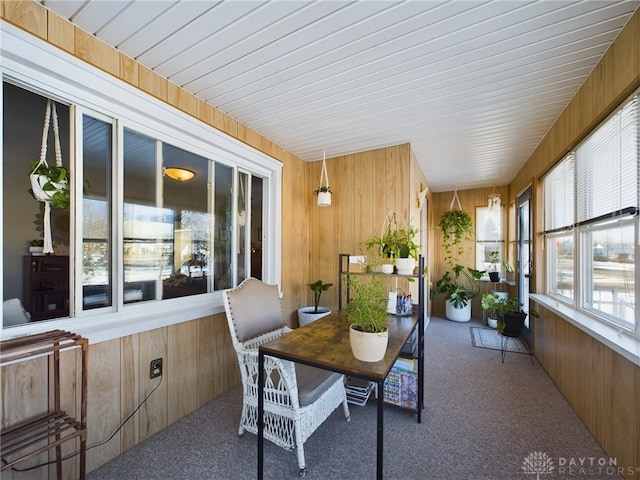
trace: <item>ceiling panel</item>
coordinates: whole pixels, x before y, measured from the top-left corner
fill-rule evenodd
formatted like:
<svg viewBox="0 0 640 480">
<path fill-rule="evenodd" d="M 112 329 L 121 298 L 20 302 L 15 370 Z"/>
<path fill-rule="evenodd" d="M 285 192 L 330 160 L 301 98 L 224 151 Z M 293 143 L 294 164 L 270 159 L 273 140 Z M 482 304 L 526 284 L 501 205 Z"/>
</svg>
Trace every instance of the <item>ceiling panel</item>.
<svg viewBox="0 0 640 480">
<path fill-rule="evenodd" d="M 42 4 L 249 127 L 308 162 L 334 156 L 410 142 L 433 191 L 500 185 L 510 182 L 640 4 L 640 0 L 622 1 L 596 0 L 502 1 L 325 1 L 171 1 L 40 0 Z"/>
</svg>

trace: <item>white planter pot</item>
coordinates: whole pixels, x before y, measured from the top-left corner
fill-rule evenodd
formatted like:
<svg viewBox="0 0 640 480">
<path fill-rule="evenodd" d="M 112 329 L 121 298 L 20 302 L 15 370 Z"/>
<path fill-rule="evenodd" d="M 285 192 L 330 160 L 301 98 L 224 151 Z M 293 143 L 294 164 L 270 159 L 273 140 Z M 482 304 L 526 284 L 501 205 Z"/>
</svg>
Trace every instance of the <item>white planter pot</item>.
<svg viewBox="0 0 640 480">
<path fill-rule="evenodd" d="M 382 273 L 388 274 L 392 274 L 394 271 L 394 265 L 392 264 L 382 264 L 381 267 Z"/>
<path fill-rule="evenodd" d="M 505 291 L 495 291 L 495 290 L 491 292 L 492 294 L 493 295 L 505 299 L 503 300 L 508 300 L 509 296 L 509 293 Z"/>
<path fill-rule="evenodd" d="M 30 253 L 34 255 L 42 255 L 43 253 L 44 247 L 42 246 L 30 246 L 29 249 Z"/>
<path fill-rule="evenodd" d="M 452 321 L 462 322 L 466 322 L 470 321 L 471 317 L 471 301 L 468 301 L 465 307 L 461 308 L 456 308 L 451 304 L 449 300 L 446 300 L 446 318 Z"/>
<path fill-rule="evenodd" d="M 498 322 L 497 318 L 495 318 L 490 317 L 487 319 L 488 327 L 496 329 L 497 327 L 497 322 Z"/>
<path fill-rule="evenodd" d="M 47 176 L 38 174 L 31 174 L 30 177 L 33 194 L 36 199 L 40 201 L 50 201 L 52 196 L 60 190 L 65 189 L 67 185 L 67 181 L 65 178 L 61 183 L 51 182 Z M 48 184 L 49 183 L 57 189 L 54 190 L 44 190 L 43 187 Z"/>
<path fill-rule="evenodd" d="M 413 275 L 414 270 L 416 265 L 416 260 L 410 257 L 408 258 L 399 258 L 395 260 L 395 265 L 399 274 L 404 275 Z"/>
<path fill-rule="evenodd" d="M 303 308 L 298 309 L 298 318 L 299 326 L 301 327 L 310 323 L 331 313 L 331 309 L 324 307 L 318 306 L 318 312 L 314 313 L 314 306 L 301 307 Z"/>
<path fill-rule="evenodd" d="M 317 198 L 317 202 L 318 206 L 331 206 L 332 194 L 329 192 L 318 192 Z"/>
<path fill-rule="evenodd" d="M 388 341 L 388 331 L 381 333 L 373 333 L 361 332 L 350 328 L 350 341 L 352 352 L 355 358 L 361 361 L 370 362 L 376 362 L 382 360 L 386 352 Z"/>
</svg>

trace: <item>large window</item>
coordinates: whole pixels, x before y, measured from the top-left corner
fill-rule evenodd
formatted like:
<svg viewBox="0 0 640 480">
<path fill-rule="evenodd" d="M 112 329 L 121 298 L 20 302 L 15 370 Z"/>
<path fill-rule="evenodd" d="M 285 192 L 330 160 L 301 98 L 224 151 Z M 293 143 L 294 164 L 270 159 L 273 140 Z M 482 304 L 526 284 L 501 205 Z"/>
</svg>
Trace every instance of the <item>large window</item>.
<svg viewBox="0 0 640 480">
<path fill-rule="evenodd" d="M 38 43 L 38 51 L 26 47 L 33 38 L 7 25 L 1 55 L 17 59 L 3 67 L 3 133 L 3 259 L 5 275 L 3 298 L 16 305 L 15 322 L 3 317 L 2 326 L 14 325 L 13 335 L 26 334 L 61 327 L 81 333 L 87 328 L 101 340 L 142 331 L 150 323 L 158 327 L 223 311 L 222 298 L 215 291 L 234 286 L 250 274 L 274 284 L 280 281 L 280 216 L 281 164 L 264 154 L 121 82 L 87 65 L 75 63 L 57 49 Z M 52 210 L 52 234 L 55 252 L 55 283 L 48 291 L 38 284 L 27 290 L 22 285 L 32 263 L 28 244 L 41 236 L 43 214 L 39 203 L 28 194 L 29 160 L 38 157 L 46 99 L 53 98 L 58 108 L 63 162 L 71 177 L 71 208 L 67 211 Z M 29 311 L 36 302 L 27 301 L 25 291 L 44 297 L 43 309 L 52 315 L 41 313 L 30 322 Z M 178 167 L 195 173 L 190 180 L 170 178 L 168 167 Z M 61 322 L 52 327 L 41 320 Z"/>
<path fill-rule="evenodd" d="M 496 271 L 500 274 L 500 278 L 504 278 L 503 260 L 506 260 L 504 243 L 504 208 L 501 206 L 491 208 L 487 207 L 476 207 L 476 269 L 487 272 L 492 271 Z M 488 273 L 486 276 L 488 280 Z"/>
<path fill-rule="evenodd" d="M 611 322 L 631 330 L 637 330 L 636 297 L 636 263 L 635 248 L 638 243 L 639 133 L 638 95 L 635 94 L 558 164 L 544 179 L 545 226 L 547 266 L 547 289 L 549 294 L 604 321 Z"/>
</svg>

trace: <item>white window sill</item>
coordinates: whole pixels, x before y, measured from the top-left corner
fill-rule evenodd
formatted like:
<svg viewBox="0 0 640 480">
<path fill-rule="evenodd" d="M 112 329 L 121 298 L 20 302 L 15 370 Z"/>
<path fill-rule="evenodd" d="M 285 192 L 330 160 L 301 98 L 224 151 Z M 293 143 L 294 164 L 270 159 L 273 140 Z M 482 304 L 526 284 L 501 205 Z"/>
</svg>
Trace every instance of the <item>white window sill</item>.
<svg viewBox="0 0 640 480">
<path fill-rule="evenodd" d="M 127 305 L 119 312 L 112 312 L 111 309 L 88 311 L 77 317 L 56 319 L 37 322 L 32 322 L 2 329 L 0 335 L 3 340 L 16 337 L 49 331 L 55 329 L 60 329 L 73 332 L 87 338 L 90 344 L 94 344 L 180 323 L 224 312 L 221 293 L 216 292 L 209 294 L 183 297 L 169 300 L 144 302 Z"/>
<path fill-rule="evenodd" d="M 536 294 L 531 294 L 530 298 L 539 305 L 550 310 L 562 318 L 640 367 L 640 340 L 629 332 L 619 327 L 599 321 L 587 315 L 577 311 L 559 302 L 555 299 L 546 295 Z"/>
</svg>

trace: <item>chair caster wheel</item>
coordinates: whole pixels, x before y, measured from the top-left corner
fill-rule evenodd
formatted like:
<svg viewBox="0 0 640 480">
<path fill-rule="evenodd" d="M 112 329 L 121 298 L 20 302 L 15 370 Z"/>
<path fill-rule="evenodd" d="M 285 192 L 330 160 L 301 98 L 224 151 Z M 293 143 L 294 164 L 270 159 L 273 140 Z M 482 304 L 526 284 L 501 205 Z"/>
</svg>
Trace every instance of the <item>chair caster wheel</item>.
<svg viewBox="0 0 640 480">
<path fill-rule="evenodd" d="M 304 477 L 306 473 L 306 467 L 304 468 L 299 469 L 299 473 L 300 477 Z"/>
</svg>

